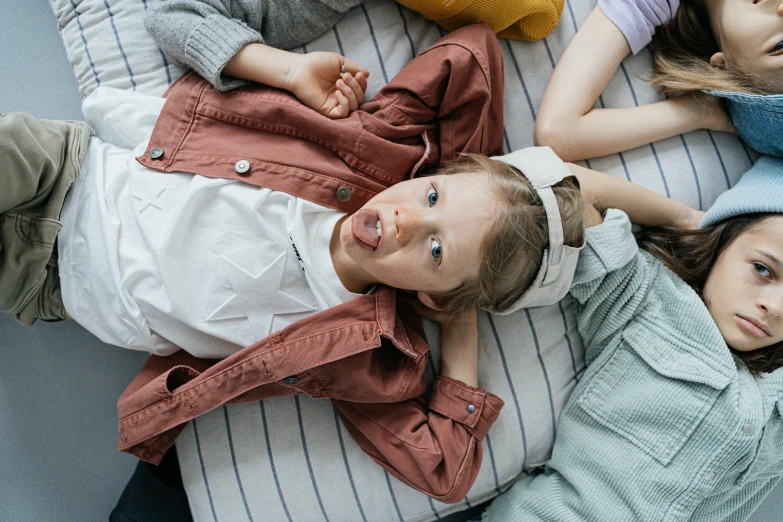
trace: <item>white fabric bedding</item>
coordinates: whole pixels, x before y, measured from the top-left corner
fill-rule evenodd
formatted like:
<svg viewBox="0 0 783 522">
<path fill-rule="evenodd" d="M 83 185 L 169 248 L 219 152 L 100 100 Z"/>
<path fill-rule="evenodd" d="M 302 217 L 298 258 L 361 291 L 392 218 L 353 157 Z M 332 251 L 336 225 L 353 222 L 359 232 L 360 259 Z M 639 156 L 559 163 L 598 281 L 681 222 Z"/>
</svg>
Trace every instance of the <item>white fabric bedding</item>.
<svg viewBox="0 0 783 522">
<path fill-rule="evenodd" d="M 484 442 L 484 463 L 475 484 L 465 502 L 452 506 L 440 504 L 398 482 L 362 453 L 339 422 L 329 402 L 300 396 L 219 408 L 191 423 L 177 443 L 184 482 L 196 521 L 271 520 L 368 520 L 430 520 L 481 502 L 507 487 L 524 470 L 542 464 L 549 456 L 559 413 L 583 370 L 583 349 L 575 324 L 569 297 L 555 306 L 520 311 L 509 316 L 481 315 L 480 384 L 506 400 L 506 406 Z M 144 11 L 153 0 L 50 0 L 83 97 L 100 85 L 160 95 L 183 70 L 168 60 L 145 31 L 142 22 Z M 756 156 L 734 136 L 698 130 L 625 153 L 586 162 L 588 166 L 631 180 L 699 208 L 706 208 L 748 168 Z M 370 96 L 416 54 L 441 36 L 440 28 L 390 0 L 369 0 L 349 13 L 334 29 L 300 50 L 337 50 L 371 70 L 368 92 Z M 544 40 L 536 43 L 501 41 L 506 73 L 505 141 L 507 151 L 531 145 L 536 111 L 554 64 L 594 5 L 592 0 L 567 1 L 559 26 Z M 625 61 L 598 102 L 615 108 L 656 101 L 657 93 L 641 79 L 649 75 L 651 54 L 645 50 Z M 437 346 L 436 330 L 427 328 L 432 344 Z M 436 347 L 432 359 L 439 360 Z"/>
</svg>

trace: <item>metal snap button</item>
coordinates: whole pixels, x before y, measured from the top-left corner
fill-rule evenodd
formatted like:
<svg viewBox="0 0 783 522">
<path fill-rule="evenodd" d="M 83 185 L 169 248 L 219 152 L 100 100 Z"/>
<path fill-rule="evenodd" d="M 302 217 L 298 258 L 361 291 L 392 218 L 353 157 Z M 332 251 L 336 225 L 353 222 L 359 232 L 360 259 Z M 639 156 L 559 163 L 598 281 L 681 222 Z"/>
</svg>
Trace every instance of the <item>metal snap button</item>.
<svg viewBox="0 0 783 522">
<path fill-rule="evenodd" d="M 336 196 L 339 201 L 344 202 L 348 201 L 351 197 L 351 192 L 350 188 L 343 186 L 338 189 L 336 193 Z"/>
<path fill-rule="evenodd" d="M 298 383 L 299 381 L 300 380 L 296 377 L 288 377 L 284 379 L 283 378 L 283 383 L 287 385 L 293 385 Z"/>
<path fill-rule="evenodd" d="M 244 174 L 248 172 L 250 168 L 250 163 L 246 160 L 240 160 L 236 162 L 235 167 L 235 171 L 240 174 Z"/>
<path fill-rule="evenodd" d="M 154 147 L 156 148 L 151 149 L 149 153 L 150 158 L 153 159 L 158 159 L 162 157 L 163 157 L 164 153 L 163 149 L 159 147 Z"/>
<path fill-rule="evenodd" d="M 470 414 L 474 413 L 476 408 L 475 407 L 475 406 L 471 404 L 467 408 L 467 412 Z"/>
<path fill-rule="evenodd" d="M 742 430 L 745 435 L 752 435 L 755 433 L 755 429 L 754 425 L 750 424 L 746 424 L 743 428 Z"/>
</svg>

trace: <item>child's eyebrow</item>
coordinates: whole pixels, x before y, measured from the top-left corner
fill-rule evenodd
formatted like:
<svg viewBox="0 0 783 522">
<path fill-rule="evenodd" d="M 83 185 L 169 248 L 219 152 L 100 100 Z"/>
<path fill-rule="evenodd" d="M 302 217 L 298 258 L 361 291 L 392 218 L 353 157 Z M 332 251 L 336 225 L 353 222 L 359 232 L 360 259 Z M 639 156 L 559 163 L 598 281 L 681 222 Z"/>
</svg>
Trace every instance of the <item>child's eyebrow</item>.
<svg viewBox="0 0 783 522">
<path fill-rule="evenodd" d="M 438 193 L 439 191 L 438 198 L 439 202 L 444 197 L 447 192 L 447 182 L 448 176 L 442 176 L 439 181 L 440 182 L 435 182 L 438 187 Z"/>
<path fill-rule="evenodd" d="M 762 250 L 754 249 L 755 252 L 769 259 L 776 267 L 779 270 L 783 269 L 783 264 L 780 260 L 770 253 Z"/>
<path fill-rule="evenodd" d="M 450 229 L 444 229 L 440 231 L 441 242 L 446 244 L 441 246 L 444 252 L 450 252 L 450 256 L 443 255 L 443 259 L 441 262 L 441 268 L 445 270 L 449 266 L 445 263 L 455 255 L 454 248 L 454 234 L 450 234 L 448 233 Z M 440 183 L 438 200 L 442 205 L 445 200 L 446 195 L 448 192 L 449 176 L 442 176 L 440 179 Z"/>
</svg>

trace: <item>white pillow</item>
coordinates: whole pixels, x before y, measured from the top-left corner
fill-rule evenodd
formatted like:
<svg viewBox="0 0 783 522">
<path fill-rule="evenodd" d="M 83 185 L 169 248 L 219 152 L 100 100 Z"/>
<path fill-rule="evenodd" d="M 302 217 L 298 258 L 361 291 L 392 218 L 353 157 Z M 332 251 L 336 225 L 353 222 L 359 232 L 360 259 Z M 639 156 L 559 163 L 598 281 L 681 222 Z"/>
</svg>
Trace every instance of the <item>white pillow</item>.
<svg viewBox="0 0 783 522">
<path fill-rule="evenodd" d="M 171 62 L 160 49 L 146 31 L 143 22 L 144 11 L 156 0 L 50 0 L 50 5 L 58 21 L 58 28 L 78 83 L 82 99 L 86 98 L 99 85 L 122 89 L 137 90 L 147 94 L 161 95 L 186 69 Z"/>
<path fill-rule="evenodd" d="M 177 443 L 183 478 L 195 520 L 430 520 L 484 501 L 508 486 L 525 469 L 540 465 L 548 458 L 556 431 L 556 421 L 583 369 L 583 347 L 576 328 L 570 297 L 555 306 L 522 311 L 505 317 L 482 314 L 480 322 L 480 384 L 506 401 L 506 406 L 484 442 L 484 462 L 475 484 L 464 503 L 449 506 L 436 502 L 395 480 L 363 453 L 340 424 L 329 402 L 300 396 L 220 408 L 191 422 Z M 154 0 L 50 0 L 84 98 L 99 84 L 160 95 L 183 70 L 166 59 L 143 27 L 143 12 Z M 622 154 L 586 162 L 589 166 L 630 180 L 700 208 L 706 208 L 749 167 L 754 157 L 734 135 L 696 131 Z M 390 0 L 369 0 L 353 10 L 331 31 L 306 46 L 306 50 L 330 50 L 343 53 L 371 70 L 368 92 L 370 97 L 415 55 L 441 37 L 440 28 Z M 575 0 L 567 2 L 559 26 L 544 40 L 536 43 L 501 41 L 505 62 L 505 134 L 507 151 L 531 145 L 536 111 L 555 63 L 595 3 L 591 0 Z M 658 100 L 656 92 L 640 78 L 650 75 L 651 56 L 647 50 L 625 61 L 599 102 L 616 108 Z M 438 360 L 437 332 L 428 324 L 434 362 Z"/>
</svg>

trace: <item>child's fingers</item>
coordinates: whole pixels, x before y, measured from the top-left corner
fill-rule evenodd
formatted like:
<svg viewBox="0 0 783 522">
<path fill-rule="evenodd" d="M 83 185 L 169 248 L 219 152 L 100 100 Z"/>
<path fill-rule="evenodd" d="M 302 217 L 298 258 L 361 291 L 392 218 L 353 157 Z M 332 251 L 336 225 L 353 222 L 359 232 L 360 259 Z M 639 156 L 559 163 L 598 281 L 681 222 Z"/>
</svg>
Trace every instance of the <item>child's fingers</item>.
<svg viewBox="0 0 783 522">
<path fill-rule="evenodd" d="M 339 90 L 335 91 L 335 96 L 337 100 L 337 105 L 331 109 L 327 114 L 328 118 L 337 119 L 346 117 L 349 113 L 349 101 L 345 95 Z"/>
<path fill-rule="evenodd" d="M 342 72 L 349 72 L 353 75 L 356 76 L 359 72 L 363 73 L 365 78 L 369 77 L 370 73 L 368 70 L 362 67 L 352 60 L 344 57 L 344 64 Z"/>
<path fill-rule="evenodd" d="M 346 84 L 346 82 L 341 79 L 336 82 L 338 90 L 337 92 L 341 93 L 348 100 L 349 104 L 349 111 L 353 111 L 358 109 L 359 102 L 354 91 L 351 87 Z"/>
<path fill-rule="evenodd" d="M 363 103 L 364 99 L 364 91 L 358 81 L 354 77 L 351 73 L 343 73 L 343 80 L 352 90 L 355 96 L 358 103 L 359 104 Z"/>
<path fill-rule="evenodd" d="M 367 88 L 367 81 L 366 77 L 363 72 L 359 72 L 355 75 L 355 79 L 360 86 L 363 92 L 365 92 Z"/>
</svg>

